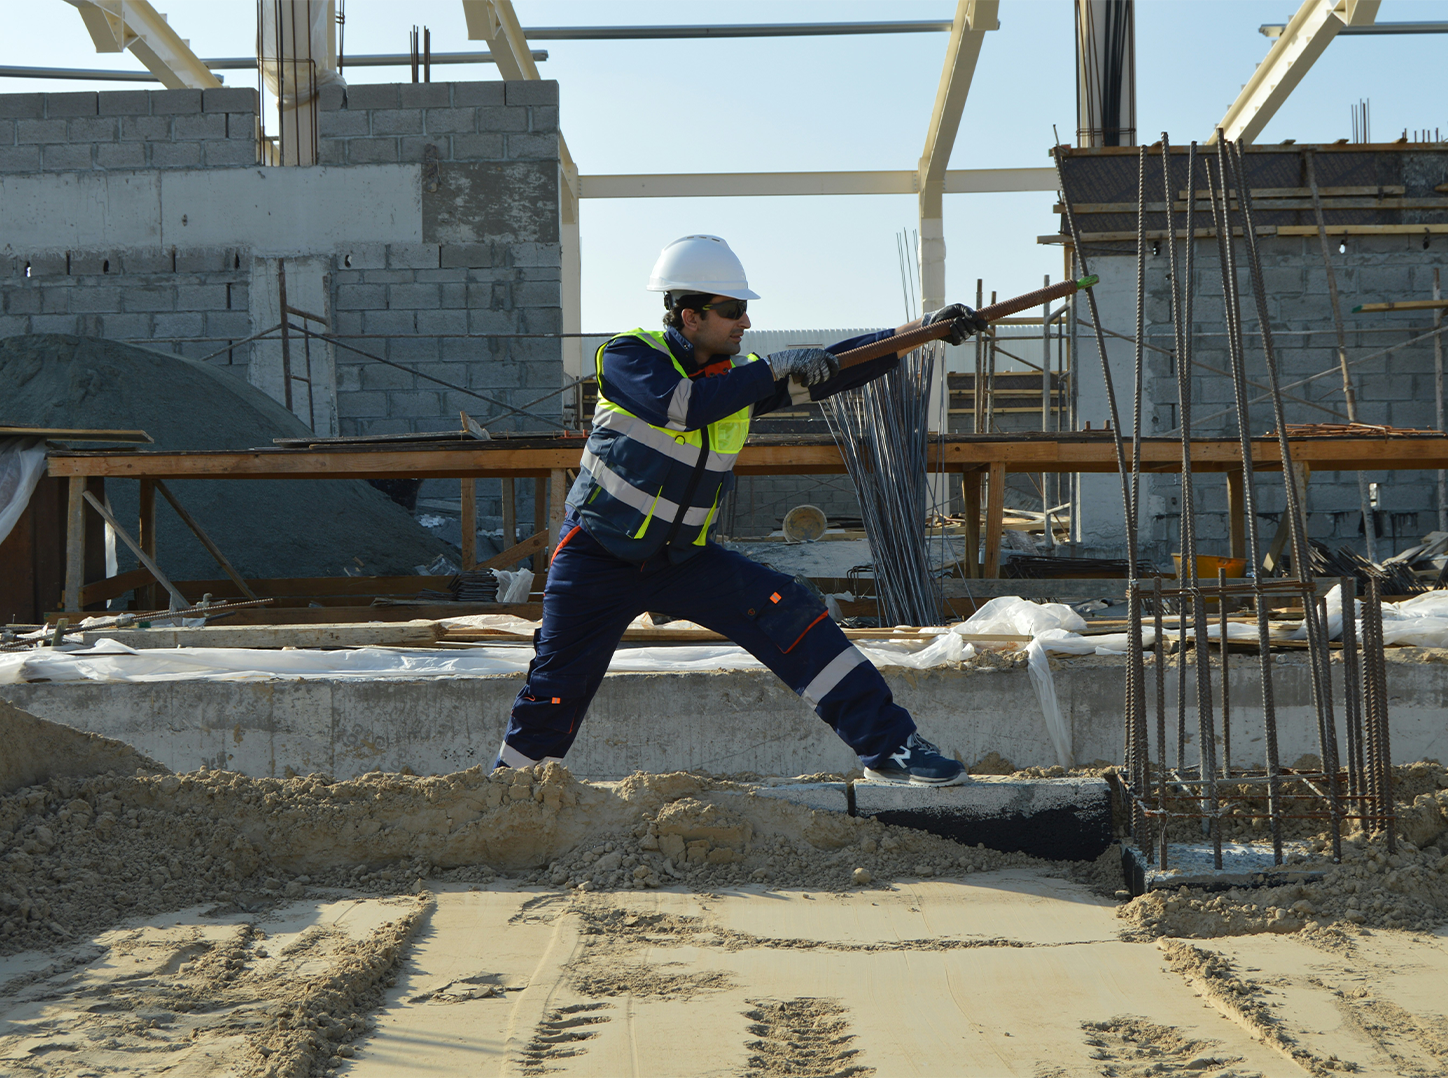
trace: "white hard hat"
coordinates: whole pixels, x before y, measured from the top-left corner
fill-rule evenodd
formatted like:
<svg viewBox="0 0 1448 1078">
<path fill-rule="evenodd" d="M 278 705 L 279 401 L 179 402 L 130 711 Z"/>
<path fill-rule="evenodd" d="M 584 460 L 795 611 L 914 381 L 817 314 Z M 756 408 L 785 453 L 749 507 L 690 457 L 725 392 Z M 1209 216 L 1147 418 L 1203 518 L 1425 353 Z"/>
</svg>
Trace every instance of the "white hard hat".
<svg viewBox="0 0 1448 1078">
<path fill-rule="evenodd" d="M 742 264 L 724 240 L 716 236 L 699 234 L 679 238 L 664 248 L 654 266 L 647 287 L 649 291 L 672 293 L 678 295 L 699 293 L 746 300 L 759 299 L 758 294 L 749 289 Z"/>
</svg>

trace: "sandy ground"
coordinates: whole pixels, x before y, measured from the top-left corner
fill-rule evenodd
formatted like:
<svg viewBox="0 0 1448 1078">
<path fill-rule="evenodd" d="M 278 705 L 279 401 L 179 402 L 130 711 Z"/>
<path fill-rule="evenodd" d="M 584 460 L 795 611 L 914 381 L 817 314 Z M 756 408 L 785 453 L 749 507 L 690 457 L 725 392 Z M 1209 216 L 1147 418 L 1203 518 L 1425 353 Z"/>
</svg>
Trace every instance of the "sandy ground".
<svg viewBox="0 0 1448 1078">
<path fill-rule="evenodd" d="M 1137 1075 L 1444 1074 L 1448 1057 L 1448 770 L 1430 762 L 1396 770 L 1401 841 L 1395 854 L 1360 833 L 1344 839 L 1344 860 L 1316 883 L 1125 897 L 1113 851 L 1094 864 L 1058 865 L 961 846 L 930 835 L 757 796 L 760 778 L 644 774 L 613 784 L 580 783 L 561 767 L 424 777 L 376 774 L 338 783 L 320 775 L 273 781 L 220 772 L 59 777 L 0 797 L 0 1075 L 232 1076 L 613 1075 Z"/>
</svg>

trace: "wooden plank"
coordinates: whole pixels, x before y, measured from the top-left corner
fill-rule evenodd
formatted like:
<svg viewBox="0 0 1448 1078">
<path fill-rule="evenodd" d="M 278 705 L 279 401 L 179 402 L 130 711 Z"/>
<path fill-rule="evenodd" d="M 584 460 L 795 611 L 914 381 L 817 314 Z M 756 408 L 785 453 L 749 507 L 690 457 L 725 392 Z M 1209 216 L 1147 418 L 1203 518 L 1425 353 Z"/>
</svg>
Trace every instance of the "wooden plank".
<svg viewBox="0 0 1448 1078">
<path fill-rule="evenodd" d="M 511 475 L 501 479 L 501 511 L 503 531 L 503 543 L 510 545 L 518 543 L 516 513 L 516 487 L 515 480 Z"/>
<path fill-rule="evenodd" d="M 1381 186 L 1352 186 L 1318 187 L 1318 193 L 1324 197 L 1361 196 L 1379 196 L 1404 195 L 1407 187 L 1400 185 L 1383 185 Z M 1251 188 L 1251 195 L 1254 200 L 1288 198 L 1310 198 L 1312 191 L 1310 187 L 1280 187 L 1276 188 Z M 1198 190 L 1196 196 L 1199 200 L 1210 200 L 1211 194 L 1206 188 Z M 1180 188 L 1176 194 L 1176 198 L 1184 200 L 1188 197 L 1188 191 Z M 1235 194 L 1232 201 L 1236 201 Z"/>
<path fill-rule="evenodd" d="M 462 569 L 469 570 L 475 568 L 477 563 L 477 524 L 476 479 L 471 477 L 460 479 L 461 489 L 460 508 Z"/>
<path fill-rule="evenodd" d="M 139 482 L 137 539 L 143 552 L 154 562 L 156 551 L 155 524 L 155 496 L 154 479 L 144 478 Z M 159 594 L 156 584 L 144 585 L 138 592 L 137 599 L 142 609 L 156 609 L 159 605 Z"/>
<path fill-rule="evenodd" d="M 183 608 L 190 605 L 185 596 L 169 580 L 138 542 L 133 539 L 98 499 L 88 491 L 84 491 L 83 496 L 93 509 L 102 516 L 121 540 L 127 545 L 154 577 L 166 590 L 171 599 L 178 604 L 177 608 Z"/>
<path fill-rule="evenodd" d="M 1363 304 L 1352 308 L 1352 313 L 1370 313 L 1394 311 L 1439 310 L 1448 309 L 1448 300 L 1440 299 L 1425 299 Z"/>
<path fill-rule="evenodd" d="M 1448 234 L 1448 224 L 1397 224 L 1375 225 L 1330 225 L 1324 226 L 1327 235 L 1405 235 Z M 1277 226 L 1276 235 L 1281 236 L 1316 236 L 1318 231 L 1315 225 L 1309 226 Z"/>
<path fill-rule="evenodd" d="M 288 647 L 321 648 L 433 644 L 442 632 L 436 621 L 414 619 L 395 623 L 337 623 L 306 625 L 210 625 L 202 627 L 102 629 L 80 634 L 87 645 L 107 638 L 137 649 L 187 647 L 238 648 L 275 648 Z"/>
<path fill-rule="evenodd" d="M 566 471 L 562 469 L 554 469 L 550 475 L 549 506 L 547 529 L 547 560 L 544 564 L 544 572 L 554 553 L 565 515 L 568 484 Z"/>
<path fill-rule="evenodd" d="M 534 526 L 547 530 L 549 485 L 541 478 L 534 478 Z M 533 570 L 536 577 L 542 577 L 547 572 L 548 556 L 546 538 L 545 545 L 536 552 L 533 559 Z"/>
<path fill-rule="evenodd" d="M 1246 517 L 1244 477 L 1242 471 L 1227 471 L 1227 506 L 1229 541 L 1229 555 L 1234 558 L 1246 558 Z"/>
<path fill-rule="evenodd" d="M 986 530 L 983 573 L 985 578 L 996 578 L 999 573 L 1005 486 L 1005 466 L 1000 463 L 991 463 L 989 470 L 987 492 Z"/>
<path fill-rule="evenodd" d="M 550 532 L 540 531 L 528 539 L 516 544 L 480 565 L 479 569 L 508 569 L 518 562 L 536 554 L 545 549 Z"/>
<path fill-rule="evenodd" d="M 982 569 L 980 559 L 980 520 L 982 471 L 973 470 L 962 473 L 963 511 L 965 522 L 965 548 L 963 562 L 966 577 L 980 579 Z"/>
<path fill-rule="evenodd" d="M 1056 579 L 1004 579 L 973 581 L 947 579 L 942 583 L 946 599 L 970 598 L 982 600 L 1004 596 L 1017 596 L 1032 600 L 1057 600 L 1065 602 L 1075 602 L 1098 598 L 1118 600 L 1125 600 L 1127 580 L 1121 578 L 1060 578 Z M 1323 595 L 1337 583 L 1335 579 L 1316 580 L 1318 594 Z M 1175 586 L 1175 578 L 1163 577 L 1163 586 Z M 1273 604 L 1281 604 L 1284 599 L 1280 596 L 1269 597 Z"/>
<path fill-rule="evenodd" d="M 121 596 L 128 592 L 155 581 L 155 577 L 143 566 L 126 572 L 85 585 L 81 590 L 80 599 L 80 607 L 84 608 L 96 603 L 101 603 Z"/>
<path fill-rule="evenodd" d="M 113 430 L 70 428 L 54 428 L 0 425 L 0 438 L 17 437 L 38 437 L 53 441 L 111 442 L 143 444 L 151 444 L 154 440 L 143 430 Z"/>
<path fill-rule="evenodd" d="M 239 573 L 193 517 L 180 503 L 162 479 L 154 480 L 156 489 L 160 492 L 173 509 L 236 586 L 246 599 L 252 600 L 257 598 Z"/>
<path fill-rule="evenodd" d="M 1437 198 L 1365 197 L 1341 197 L 1333 199 L 1323 198 L 1322 210 L 1402 210 L 1443 209 L 1448 208 L 1448 199 Z M 1138 208 L 1135 202 L 1116 203 L 1086 203 L 1072 207 L 1075 214 L 1135 214 Z M 1310 197 L 1300 198 L 1281 198 L 1255 205 L 1254 209 L 1264 212 L 1314 210 L 1314 204 Z M 1166 213 L 1166 202 L 1147 202 L 1145 209 L 1149 213 Z M 1198 212 L 1211 213 L 1211 202 L 1204 198 L 1196 204 Z M 1188 206 L 1184 200 L 1172 203 L 1173 212 L 1184 212 Z M 1059 214 L 1064 212 L 1063 206 L 1057 203 L 1051 212 Z M 1237 199 L 1232 197 L 1233 209 L 1237 209 Z"/>
<path fill-rule="evenodd" d="M 248 608 L 227 613 L 218 624 L 245 625 L 358 623 L 374 622 L 391 623 L 420 619 L 434 620 L 482 614 L 507 614 L 536 621 L 542 617 L 542 603 L 507 604 L 493 603 L 438 603 L 413 603 L 379 606 L 273 607 Z"/>
<path fill-rule="evenodd" d="M 86 483 L 85 478 L 76 475 L 69 480 L 68 488 L 66 543 L 66 567 L 64 593 L 64 605 L 68 611 L 81 611 L 81 591 L 84 583 L 85 541 L 84 499 Z"/>
</svg>

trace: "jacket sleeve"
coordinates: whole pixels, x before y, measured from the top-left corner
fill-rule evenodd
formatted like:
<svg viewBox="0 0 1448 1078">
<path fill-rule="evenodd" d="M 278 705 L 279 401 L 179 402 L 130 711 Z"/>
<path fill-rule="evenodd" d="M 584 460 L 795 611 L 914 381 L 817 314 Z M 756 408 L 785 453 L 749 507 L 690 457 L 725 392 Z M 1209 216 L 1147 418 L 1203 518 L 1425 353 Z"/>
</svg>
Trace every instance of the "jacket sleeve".
<svg viewBox="0 0 1448 1078">
<path fill-rule="evenodd" d="M 774 392 L 755 405 L 754 415 L 763 415 L 789 405 L 822 400 L 829 396 L 847 389 L 855 388 L 883 375 L 898 365 L 898 357 L 892 354 L 851 368 L 820 384 L 806 388 L 791 380 L 775 383 Z M 895 331 L 891 329 L 859 335 L 828 346 L 826 350 L 837 355 L 845 351 L 892 336 Z"/>
<path fill-rule="evenodd" d="M 767 362 L 750 362 L 713 377 L 690 379 L 682 376 L 660 352 L 634 337 L 620 337 L 608 343 L 601 358 L 606 397 L 653 425 L 681 431 L 698 430 L 774 394 L 776 386 Z"/>
</svg>

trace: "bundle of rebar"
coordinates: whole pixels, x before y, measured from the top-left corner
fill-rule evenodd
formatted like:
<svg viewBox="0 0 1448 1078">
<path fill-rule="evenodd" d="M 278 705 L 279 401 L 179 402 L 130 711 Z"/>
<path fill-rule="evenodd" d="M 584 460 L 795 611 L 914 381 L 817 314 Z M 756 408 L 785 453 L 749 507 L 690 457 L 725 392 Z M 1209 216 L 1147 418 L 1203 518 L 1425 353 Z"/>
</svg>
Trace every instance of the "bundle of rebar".
<svg viewBox="0 0 1448 1078">
<path fill-rule="evenodd" d="M 1431 590 L 1417 576 L 1406 562 L 1388 564 L 1371 562 L 1345 545 L 1333 552 L 1325 544 L 1310 540 L 1311 567 L 1314 575 L 1329 577 L 1352 577 L 1360 589 L 1366 589 L 1370 581 L 1376 580 L 1383 595 L 1412 595 Z"/>
<path fill-rule="evenodd" d="M 942 348 L 936 343 L 909 352 L 892 371 L 859 387 L 828 397 L 823 410 L 858 495 L 865 531 L 873 559 L 877 599 L 882 624 L 938 625 L 943 605 L 941 585 L 930 564 L 925 528 L 931 509 L 928 484 L 929 405 L 932 379 Z"/>
</svg>

